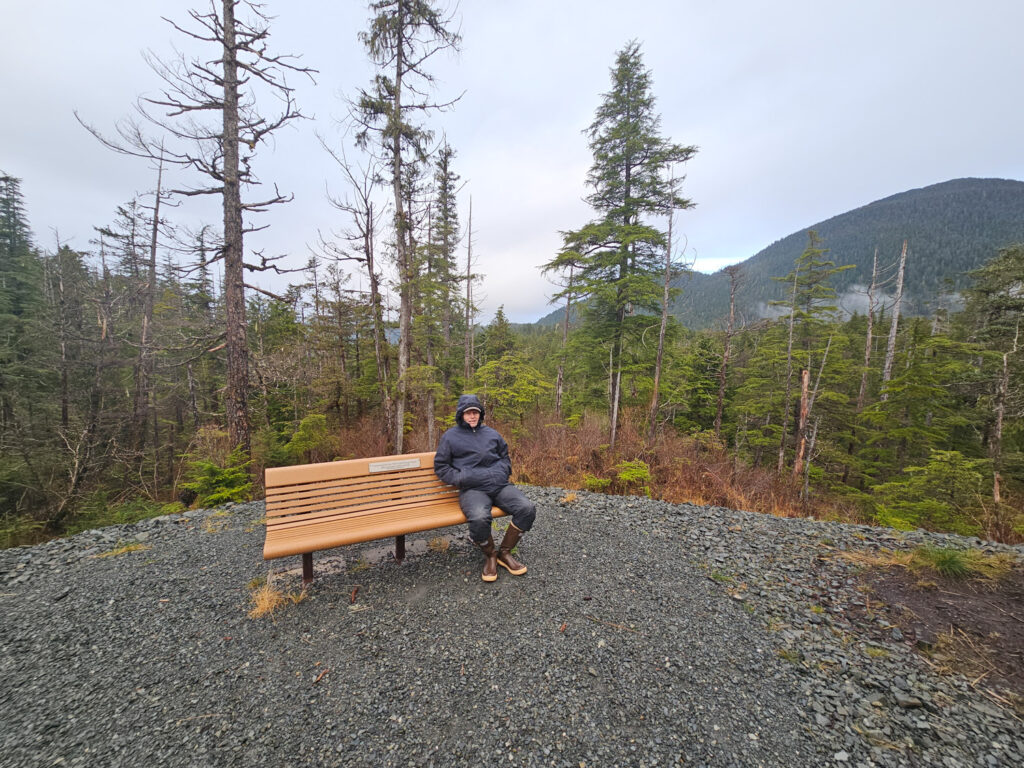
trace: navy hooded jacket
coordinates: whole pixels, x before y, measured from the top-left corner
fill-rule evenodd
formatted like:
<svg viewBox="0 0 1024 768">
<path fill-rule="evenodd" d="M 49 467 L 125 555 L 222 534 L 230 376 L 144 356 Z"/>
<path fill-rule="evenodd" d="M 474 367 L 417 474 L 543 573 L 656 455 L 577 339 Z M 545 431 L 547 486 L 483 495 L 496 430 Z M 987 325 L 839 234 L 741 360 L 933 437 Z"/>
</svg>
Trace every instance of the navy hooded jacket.
<svg viewBox="0 0 1024 768">
<path fill-rule="evenodd" d="M 493 495 L 509 483 L 511 468 L 507 443 L 496 430 L 484 424 L 484 409 L 476 394 L 460 395 L 456 411 L 456 426 L 449 429 L 442 435 L 434 458 L 434 472 L 441 480 L 461 490 L 475 489 Z M 476 428 L 472 428 L 464 421 L 463 414 L 470 407 L 480 409 L 480 419 Z"/>
</svg>

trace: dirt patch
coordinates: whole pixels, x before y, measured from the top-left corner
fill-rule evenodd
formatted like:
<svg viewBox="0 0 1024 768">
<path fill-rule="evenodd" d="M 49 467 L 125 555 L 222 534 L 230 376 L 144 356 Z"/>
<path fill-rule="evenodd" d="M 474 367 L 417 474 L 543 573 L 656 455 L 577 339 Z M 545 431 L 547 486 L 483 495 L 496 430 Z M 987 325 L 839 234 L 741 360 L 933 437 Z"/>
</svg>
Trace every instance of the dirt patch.
<svg viewBox="0 0 1024 768">
<path fill-rule="evenodd" d="M 961 672 L 976 685 L 993 686 L 1011 694 L 1020 702 L 1024 696 L 1024 568 L 1017 566 L 998 580 L 979 579 L 955 580 L 941 577 L 931 572 L 914 572 L 898 567 L 872 569 L 861 575 L 862 582 L 870 589 L 872 598 L 885 604 L 907 640 L 914 643 L 941 670 Z"/>
</svg>

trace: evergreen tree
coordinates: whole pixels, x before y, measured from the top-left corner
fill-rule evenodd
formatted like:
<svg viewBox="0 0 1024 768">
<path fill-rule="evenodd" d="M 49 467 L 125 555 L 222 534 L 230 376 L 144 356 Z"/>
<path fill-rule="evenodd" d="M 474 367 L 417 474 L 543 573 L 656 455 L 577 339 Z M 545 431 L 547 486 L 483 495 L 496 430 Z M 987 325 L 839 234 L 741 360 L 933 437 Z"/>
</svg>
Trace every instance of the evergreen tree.
<svg viewBox="0 0 1024 768">
<path fill-rule="evenodd" d="M 624 348 L 641 334 L 647 323 L 635 320 L 636 313 L 657 310 L 661 296 L 662 252 L 668 246 L 664 233 L 649 222 L 652 217 L 665 217 L 671 210 L 690 207 L 692 203 L 679 195 L 680 177 L 669 176 L 671 167 L 690 158 L 696 149 L 676 144 L 660 136 L 660 118 L 655 114 L 650 72 L 644 68 L 638 42 L 630 42 L 618 55 L 611 73 L 612 87 L 603 97 L 592 124 L 586 131 L 594 161 L 586 180 L 592 191 L 587 200 L 599 217 L 579 230 L 564 233 L 564 247 L 546 269 L 560 270 L 579 265 L 573 293 L 586 302 L 583 332 L 593 339 L 610 343 L 609 397 L 610 441 L 614 447 L 621 396 Z"/>
<path fill-rule="evenodd" d="M 786 357 L 786 368 L 777 464 L 777 470 L 781 473 L 784 466 L 789 433 L 793 376 L 796 369 L 811 371 L 825 358 L 824 329 L 834 319 L 838 307 L 834 302 L 837 294 L 831 283 L 833 276 L 850 268 L 850 265 L 838 267 L 825 257 L 826 252 L 816 232 L 808 231 L 808 245 L 796 260 L 793 270 L 786 276 L 774 279 L 790 287 L 790 300 L 786 302 L 772 302 L 773 306 L 788 306 L 788 331 Z M 810 414 L 804 412 L 797 422 L 797 432 L 794 437 L 797 448 L 796 468 L 803 458 L 800 452 L 805 444 L 806 429 Z"/>
<path fill-rule="evenodd" d="M 507 354 L 514 351 L 517 345 L 517 339 L 505 314 L 503 304 L 498 309 L 493 319 L 480 335 L 478 345 L 483 363 L 493 362 L 500 359 Z"/>
<path fill-rule="evenodd" d="M 971 337 L 988 352 L 983 363 L 990 385 L 984 399 L 990 406 L 984 422 L 988 453 L 993 463 L 993 500 L 998 504 L 1002 501 L 1000 483 L 1005 470 L 1019 482 L 1024 482 L 1024 433 L 1021 416 L 1024 398 L 1024 343 L 1021 327 L 1024 316 L 1024 245 L 1018 244 L 1001 250 L 998 256 L 979 269 L 971 272 L 972 286 L 967 293 L 968 298 L 964 314 L 972 329 Z"/>
</svg>

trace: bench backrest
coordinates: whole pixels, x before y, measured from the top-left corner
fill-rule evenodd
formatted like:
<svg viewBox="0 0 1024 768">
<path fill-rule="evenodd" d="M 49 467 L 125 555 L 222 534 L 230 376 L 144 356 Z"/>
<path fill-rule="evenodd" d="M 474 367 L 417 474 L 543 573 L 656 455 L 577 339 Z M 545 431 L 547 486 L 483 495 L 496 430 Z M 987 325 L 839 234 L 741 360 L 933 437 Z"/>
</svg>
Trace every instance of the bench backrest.
<svg viewBox="0 0 1024 768">
<path fill-rule="evenodd" d="M 433 470 L 434 452 L 341 461 L 288 467 L 268 468 L 265 473 L 267 530 L 264 558 L 272 558 L 437 528 L 466 521 L 458 505 L 458 491 L 437 478 Z M 502 514 L 495 508 L 495 516 Z"/>
</svg>

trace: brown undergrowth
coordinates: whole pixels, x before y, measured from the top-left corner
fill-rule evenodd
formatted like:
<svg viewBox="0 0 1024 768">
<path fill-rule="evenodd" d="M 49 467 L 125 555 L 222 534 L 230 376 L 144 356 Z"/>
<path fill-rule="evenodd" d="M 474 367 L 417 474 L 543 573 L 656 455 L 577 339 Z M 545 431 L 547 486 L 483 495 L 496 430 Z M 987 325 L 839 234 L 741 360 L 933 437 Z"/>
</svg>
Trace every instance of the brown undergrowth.
<svg viewBox="0 0 1024 768">
<path fill-rule="evenodd" d="M 865 522 L 856 507 L 837 499 L 814 499 L 805 503 L 800 497 L 800 486 L 788 476 L 780 477 L 773 469 L 749 466 L 728 453 L 724 445 L 711 438 L 696 438 L 667 433 L 659 434 L 652 444 L 647 441 L 632 419 L 625 419 L 614 452 L 608 445 L 607 425 L 596 417 L 586 417 L 576 426 L 547 422 L 540 414 L 519 425 L 495 425 L 510 437 L 515 481 L 538 485 L 646 495 L 675 503 L 687 502 L 760 512 L 785 517 L 813 517 L 851 522 Z M 640 461 L 648 470 L 647 478 L 637 478 L 638 472 L 628 470 L 637 466 Z"/>
</svg>

